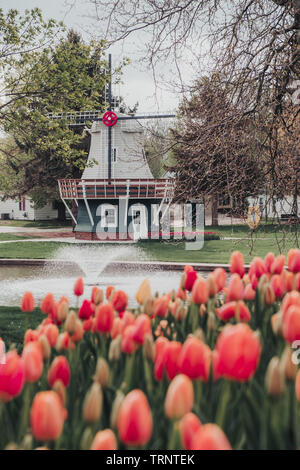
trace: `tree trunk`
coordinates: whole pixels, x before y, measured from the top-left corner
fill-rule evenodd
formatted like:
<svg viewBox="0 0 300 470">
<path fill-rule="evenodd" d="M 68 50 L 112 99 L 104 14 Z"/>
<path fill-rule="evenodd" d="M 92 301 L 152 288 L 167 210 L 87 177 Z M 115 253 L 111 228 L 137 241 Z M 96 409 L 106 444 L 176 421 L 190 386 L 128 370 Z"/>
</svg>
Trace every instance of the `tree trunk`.
<svg viewBox="0 0 300 470">
<path fill-rule="evenodd" d="M 217 195 L 213 195 L 211 199 L 212 207 L 212 226 L 218 226 L 218 197 Z"/>
<path fill-rule="evenodd" d="M 58 221 L 64 222 L 66 221 L 65 206 L 62 201 L 58 201 L 57 203 L 58 217 Z"/>
</svg>

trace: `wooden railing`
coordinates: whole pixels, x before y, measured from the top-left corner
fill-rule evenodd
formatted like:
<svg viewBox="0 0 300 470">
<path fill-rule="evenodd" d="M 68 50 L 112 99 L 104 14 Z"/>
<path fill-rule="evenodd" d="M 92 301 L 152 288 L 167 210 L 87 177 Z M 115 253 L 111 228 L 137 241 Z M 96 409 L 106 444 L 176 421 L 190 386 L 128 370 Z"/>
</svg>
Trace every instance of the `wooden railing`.
<svg viewBox="0 0 300 470">
<path fill-rule="evenodd" d="M 167 198 L 171 198 L 173 194 L 173 179 L 109 179 L 64 179 L 58 181 L 61 197 L 64 199 L 112 199 L 121 197 L 138 198 L 155 198 L 160 199 Z"/>
</svg>

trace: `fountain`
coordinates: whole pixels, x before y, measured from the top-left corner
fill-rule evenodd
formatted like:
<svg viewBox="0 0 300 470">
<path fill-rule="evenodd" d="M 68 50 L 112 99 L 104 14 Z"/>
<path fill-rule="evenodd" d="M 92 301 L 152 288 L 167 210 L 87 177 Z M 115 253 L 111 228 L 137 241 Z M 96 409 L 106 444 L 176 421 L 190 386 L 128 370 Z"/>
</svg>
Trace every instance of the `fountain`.
<svg viewBox="0 0 300 470">
<path fill-rule="evenodd" d="M 138 287 L 145 278 L 149 279 L 153 293 L 158 290 L 161 294 L 179 286 L 181 271 L 170 271 L 164 272 L 155 268 L 142 266 L 130 268 L 126 265 L 126 261 L 140 261 L 141 259 L 150 261 L 149 256 L 138 245 L 108 245 L 102 244 L 92 245 L 88 244 L 80 245 L 75 244 L 58 248 L 51 259 L 42 266 L 18 266 L 4 267 L 0 269 L 0 305 L 12 306 L 19 305 L 24 291 L 31 291 L 38 304 L 46 293 L 52 292 L 58 300 L 62 295 L 66 295 L 74 303 L 73 286 L 78 275 L 84 277 L 85 287 L 84 297 L 89 298 L 93 284 L 105 289 L 109 285 L 113 285 L 118 289 L 125 290 L 129 297 L 129 307 L 135 307 L 135 294 Z M 124 262 L 124 264 L 114 265 L 114 261 Z"/>
</svg>

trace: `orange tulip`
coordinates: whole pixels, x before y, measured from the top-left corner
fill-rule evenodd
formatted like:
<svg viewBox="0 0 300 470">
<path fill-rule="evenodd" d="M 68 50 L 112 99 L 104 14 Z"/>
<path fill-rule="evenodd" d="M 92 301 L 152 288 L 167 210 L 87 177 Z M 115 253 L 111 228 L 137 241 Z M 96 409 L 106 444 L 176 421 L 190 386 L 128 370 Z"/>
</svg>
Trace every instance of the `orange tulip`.
<svg viewBox="0 0 300 470">
<path fill-rule="evenodd" d="M 91 302 L 95 304 L 96 305 L 103 302 L 103 291 L 96 286 L 93 286 L 91 294 Z"/>
<path fill-rule="evenodd" d="M 66 388 L 69 384 L 70 380 L 70 371 L 69 364 L 65 356 L 57 356 L 53 361 L 50 367 L 48 374 L 48 381 L 50 386 L 53 387 L 54 384 L 56 380 L 60 379 L 63 383 Z"/>
<path fill-rule="evenodd" d="M 4 356 L 4 360 L 0 364 L 0 402 L 7 402 L 20 394 L 23 388 L 25 377 L 24 365 L 22 360 L 19 356 L 16 351 L 10 351 Z"/>
<path fill-rule="evenodd" d="M 222 268 L 216 268 L 213 272 L 212 274 L 215 280 L 218 287 L 218 291 L 220 291 L 224 288 L 226 283 L 227 277 L 226 271 Z"/>
<path fill-rule="evenodd" d="M 200 428 L 196 433 L 193 439 L 191 444 L 192 450 L 232 450 L 231 446 L 226 436 L 220 427 L 215 424 L 208 423 L 200 427 Z"/>
<path fill-rule="evenodd" d="M 209 377 L 210 370 L 211 356 L 211 351 L 209 347 L 204 343 L 200 340 L 195 337 L 190 337 L 184 343 L 179 356 L 178 361 L 179 366 L 179 371 L 192 379 L 200 379 L 207 381 Z"/>
<path fill-rule="evenodd" d="M 270 272 L 273 274 L 281 274 L 283 270 L 285 262 L 285 256 L 283 255 L 279 255 L 272 263 Z"/>
<path fill-rule="evenodd" d="M 264 261 L 260 258 L 259 257 L 255 257 L 252 262 L 250 266 L 249 273 L 250 279 L 252 276 L 253 275 L 258 279 L 264 274 L 267 272 Z"/>
<path fill-rule="evenodd" d="M 165 400 L 165 413 L 167 417 L 171 419 L 175 419 L 182 418 L 186 413 L 190 412 L 193 406 L 194 400 L 194 391 L 192 381 L 187 376 L 183 374 L 179 374 L 173 379 L 168 388 Z"/>
<path fill-rule="evenodd" d="M 285 295 L 282 302 L 281 306 L 281 310 L 283 315 L 283 322 L 285 319 L 285 317 L 288 310 L 290 306 L 295 305 L 299 306 L 300 308 L 300 293 L 294 290 Z"/>
<path fill-rule="evenodd" d="M 78 319 L 76 321 L 76 328 L 74 333 L 71 337 L 72 341 L 75 343 L 77 343 L 81 341 L 83 337 L 84 331 L 82 322 Z"/>
<path fill-rule="evenodd" d="M 122 325 L 123 327 L 122 319 L 118 317 L 119 318 L 114 318 L 112 329 L 111 328 L 110 334 L 112 339 L 116 338 L 116 337 L 122 333 Z"/>
<path fill-rule="evenodd" d="M 35 302 L 34 303 L 34 298 L 31 292 L 26 292 L 23 296 L 21 304 L 21 310 L 24 312 L 30 312 L 34 310 Z"/>
<path fill-rule="evenodd" d="M 298 401 L 300 402 L 300 371 L 299 369 L 296 376 L 295 385 L 295 390 L 296 396 Z"/>
<path fill-rule="evenodd" d="M 151 411 L 146 397 L 141 390 L 136 389 L 131 391 L 124 399 L 121 404 L 118 412 L 117 421 L 117 427 L 120 440 L 125 444 L 131 446 L 142 446 L 148 443 L 152 435 L 153 423 Z"/>
<path fill-rule="evenodd" d="M 214 378 L 222 377 L 240 382 L 244 382 L 252 378 L 257 368 L 260 359 L 261 347 L 260 341 L 256 333 L 245 323 L 240 323 L 235 325 L 228 325 L 223 329 L 218 338 L 213 356 L 213 364 Z"/>
<path fill-rule="evenodd" d="M 26 382 L 32 383 L 37 381 L 41 377 L 43 370 L 43 358 L 41 346 L 38 342 L 29 342 L 24 348 L 22 354 L 22 358 L 24 366 L 25 378 Z"/>
<path fill-rule="evenodd" d="M 226 297 L 226 301 L 238 300 L 242 300 L 243 298 L 244 287 L 243 283 L 238 274 L 233 274 L 230 279 L 228 286 L 227 296 Z"/>
<path fill-rule="evenodd" d="M 181 419 L 179 427 L 180 431 L 182 446 L 185 450 L 192 450 L 192 441 L 196 432 L 200 429 L 201 425 L 201 421 L 199 419 L 194 413 L 190 412 L 189 412 Z"/>
<path fill-rule="evenodd" d="M 43 299 L 41 303 L 41 307 L 40 307 L 43 313 L 49 315 L 52 313 L 55 302 L 54 298 L 52 293 L 48 293 Z"/>
<path fill-rule="evenodd" d="M 96 434 L 93 440 L 90 450 L 118 450 L 116 437 L 114 433 L 111 429 L 104 429 L 106 430 L 98 431 Z"/>
<path fill-rule="evenodd" d="M 93 322 L 93 318 L 91 316 L 90 318 L 83 321 L 83 328 L 84 332 L 87 332 L 91 330 Z"/>
<path fill-rule="evenodd" d="M 111 304 L 101 304 L 97 307 L 96 311 L 95 320 L 95 326 L 97 331 L 101 333 L 109 333 L 111 330 L 113 325 L 114 317 L 113 308 Z"/>
<path fill-rule="evenodd" d="M 44 391 L 36 394 L 33 401 L 30 418 L 32 431 L 35 438 L 40 441 L 55 441 L 61 434 L 63 429 L 66 413 L 63 407 L 61 399 L 55 391 Z"/>
<path fill-rule="evenodd" d="M 53 324 L 49 324 L 48 326 L 47 324 L 43 332 L 47 338 L 51 347 L 53 347 L 55 346 L 59 335 L 59 331 L 57 326 Z"/>
<path fill-rule="evenodd" d="M 128 298 L 127 294 L 123 291 L 122 290 L 118 290 L 113 292 L 112 299 L 111 301 L 113 306 L 116 311 L 121 312 L 125 310 L 128 304 Z"/>
<path fill-rule="evenodd" d="M 300 250 L 298 249 L 291 249 L 288 254 L 288 268 L 290 272 L 296 273 L 300 272 Z"/>
<path fill-rule="evenodd" d="M 254 300 L 256 295 L 255 291 L 250 283 L 249 283 L 245 286 L 244 291 L 243 298 L 244 300 L 249 301 Z"/>
<path fill-rule="evenodd" d="M 231 274 L 238 274 L 241 278 L 244 276 L 245 272 L 244 260 L 242 255 L 240 251 L 236 251 L 232 253 L 230 260 L 230 270 Z"/>
<path fill-rule="evenodd" d="M 107 286 L 106 291 L 106 299 L 109 300 L 112 295 L 114 290 L 115 290 L 114 286 Z"/>
<path fill-rule="evenodd" d="M 67 333 L 69 332 L 66 332 L 59 334 L 56 344 L 56 349 L 59 351 L 65 350 L 69 349 L 71 343 L 71 339 L 69 334 Z"/>
<path fill-rule="evenodd" d="M 73 292 L 74 290 L 74 295 L 79 297 L 79 296 L 83 295 L 84 291 L 84 282 L 82 278 L 83 277 L 79 277 L 76 281 L 74 285 Z"/>
<path fill-rule="evenodd" d="M 300 340 L 300 305 L 291 305 L 286 311 L 282 319 L 283 323 L 283 334 L 284 338 L 287 342 L 292 343 L 297 340 Z"/>
<path fill-rule="evenodd" d="M 194 282 L 191 294 L 192 294 L 192 299 L 194 303 L 199 304 L 204 304 L 208 301 L 209 295 L 209 291 L 207 283 L 201 276 L 198 276 L 196 281 Z"/>
</svg>

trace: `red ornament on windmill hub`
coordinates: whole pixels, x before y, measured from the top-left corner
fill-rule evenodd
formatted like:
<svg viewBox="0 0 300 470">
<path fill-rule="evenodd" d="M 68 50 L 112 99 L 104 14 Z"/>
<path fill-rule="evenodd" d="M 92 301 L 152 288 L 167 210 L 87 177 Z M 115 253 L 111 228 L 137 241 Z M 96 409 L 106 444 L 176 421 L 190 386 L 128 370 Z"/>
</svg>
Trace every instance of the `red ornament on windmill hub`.
<svg viewBox="0 0 300 470">
<path fill-rule="evenodd" d="M 112 111 L 109 111 L 105 112 L 102 118 L 103 123 L 107 126 L 110 127 L 114 126 L 117 122 L 118 119 L 116 113 L 115 113 Z"/>
</svg>

